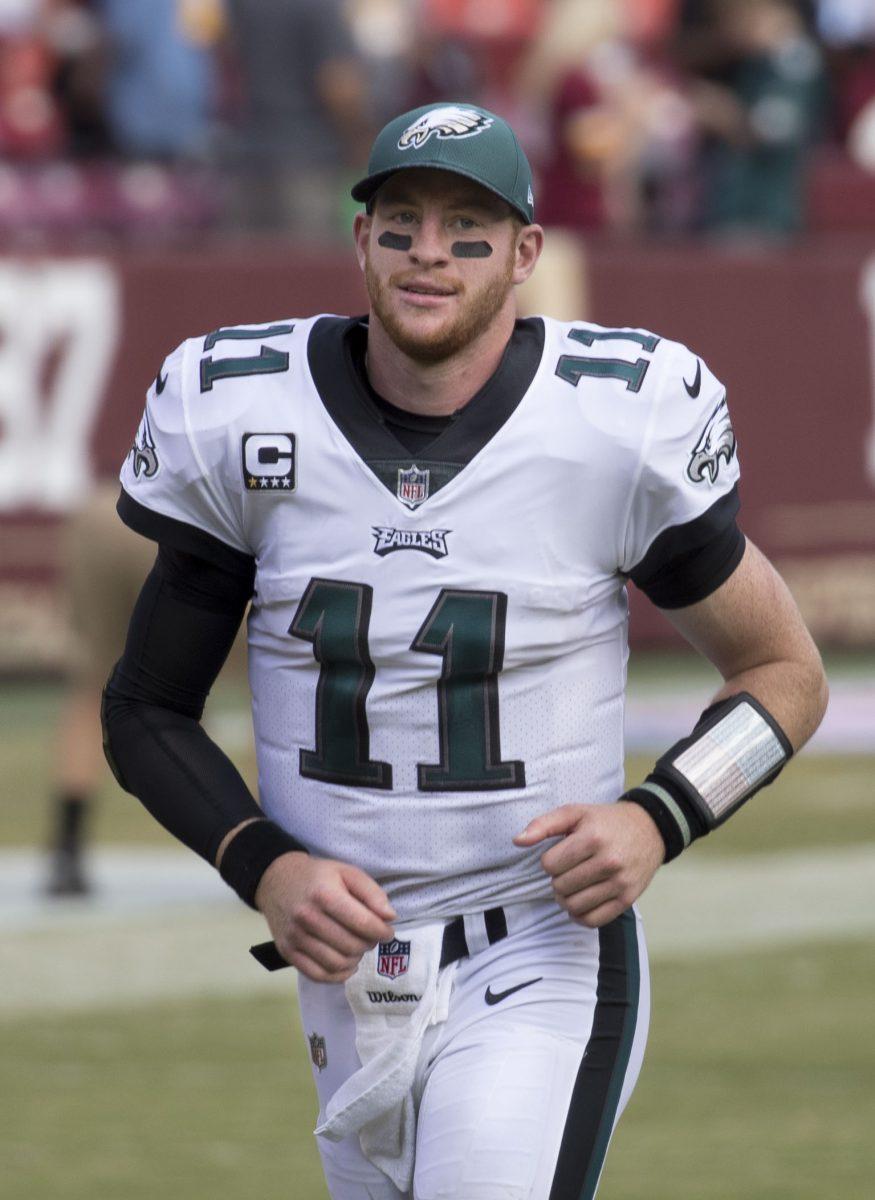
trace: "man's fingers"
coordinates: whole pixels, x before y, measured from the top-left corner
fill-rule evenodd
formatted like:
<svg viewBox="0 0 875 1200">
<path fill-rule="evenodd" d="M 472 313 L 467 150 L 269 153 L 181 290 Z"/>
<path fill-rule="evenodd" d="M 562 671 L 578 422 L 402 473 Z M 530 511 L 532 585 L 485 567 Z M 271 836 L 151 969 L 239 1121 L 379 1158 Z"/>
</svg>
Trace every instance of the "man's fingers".
<svg viewBox="0 0 875 1200">
<path fill-rule="evenodd" d="M 311 960 L 328 974 L 351 974 L 357 968 L 361 955 L 346 955 L 339 952 L 322 942 L 319 938 L 299 935 L 295 940 L 294 953 L 303 955 Z"/>
<path fill-rule="evenodd" d="M 561 907 L 575 920 L 580 920 L 601 907 L 618 899 L 618 889 L 615 884 L 609 881 L 596 884 L 568 895 L 562 895 L 554 893 Z"/>
<path fill-rule="evenodd" d="M 356 935 L 325 911 L 314 908 L 303 912 L 299 915 L 297 925 L 303 933 L 314 937 L 342 955 L 359 958 L 374 945 L 374 941 Z"/>
<path fill-rule="evenodd" d="M 600 928 L 619 917 L 630 906 L 617 899 L 613 899 L 605 903 L 589 909 L 582 915 L 569 914 L 575 922 L 589 928 Z"/>
<path fill-rule="evenodd" d="M 289 957 L 289 962 L 299 971 L 312 981 L 322 983 L 343 983 L 354 973 L 355 968 L 336 972 L 332 972 L 325 969 L 315 960 L 305 953 L 298 951 L 293 951 Z"/>
<path fill-rule="evenodd" d="M 343 891 L 338 889 L 326 897 L 322 905 L 323 911 L 331 917 L 353 935 L 364 940 L 370 948 L 381 940 L 389 940 L 394 934 L 392 927 L 349 891 Z"/>
<path fill-rule="evenodd" d="M 533 819 L 524 830 L 512 839 L 517 846 L 532 846 L 549 837 L 566 835 L 575 827 L 581 818 L 585 805 L 564 805 Z"/>
<path fill-rule="evenodd" d="M 568 897 L 599 884 L 607 882 L 612 878 L 612 873 L 596 860 L 590 859 L 580 863 L 576 864 L 570 869 L 555 875 L 548 871 L 552 876 L 551 881 L 554 892 L 559 898 Z"/>
<path fill-rule="evenodd" d="M 398 918 L 383 889 L 365 872 L 355 867 L 345 864 L 340 871 L 349 892 L 385 922 L 393 922 Z"/>
</svg>

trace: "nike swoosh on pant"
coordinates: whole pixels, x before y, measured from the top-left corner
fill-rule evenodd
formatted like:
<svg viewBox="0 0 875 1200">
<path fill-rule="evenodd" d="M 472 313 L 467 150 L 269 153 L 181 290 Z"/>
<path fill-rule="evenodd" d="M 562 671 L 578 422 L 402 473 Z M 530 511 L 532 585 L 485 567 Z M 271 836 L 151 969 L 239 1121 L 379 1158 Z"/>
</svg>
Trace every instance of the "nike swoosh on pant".
<svg viewBox="0 0 875 1200">
<path fill-rule="evenodd" d="M 491 989 L 491 985 L 487 987 L 485 994 L 485 1000 L 486 1004 L 491 1006 L 500 1002 L 516 992 L 542 980 L 543 976 L 529 980 L 500 992 L 493 993 Z"/>
</svg>

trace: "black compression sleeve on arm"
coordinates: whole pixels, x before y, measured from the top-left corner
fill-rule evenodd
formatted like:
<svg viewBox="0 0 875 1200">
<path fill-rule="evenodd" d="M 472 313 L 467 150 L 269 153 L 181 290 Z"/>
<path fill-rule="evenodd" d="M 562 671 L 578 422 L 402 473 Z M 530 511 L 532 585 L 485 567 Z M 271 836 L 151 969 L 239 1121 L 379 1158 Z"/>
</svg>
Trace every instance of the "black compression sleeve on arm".
<svg viewBox="0 0 875 1200">
<path fill-rule="evenodd" d="M 121 786 L 133 793 L 166 829 L 213 865 L 222 838 L 241 822 L 255 818 L 270 828 L 277 854 L 304 847 L 266 819 L 236 768 L 199 724 L 206 697 L 228 654 L 253 590 L 254 567 L 233 572 L 186 553 L 162 547 L 135 606 L 123 655 L 105 687 L 102 715 L 106 756 Z M 235 878 L 225 878 L 251 904 L 258 880 L 246 873 L 244 895 Z M 269 865 L 262 845 L 259 860 L 262 872 Z"/>
</svg>

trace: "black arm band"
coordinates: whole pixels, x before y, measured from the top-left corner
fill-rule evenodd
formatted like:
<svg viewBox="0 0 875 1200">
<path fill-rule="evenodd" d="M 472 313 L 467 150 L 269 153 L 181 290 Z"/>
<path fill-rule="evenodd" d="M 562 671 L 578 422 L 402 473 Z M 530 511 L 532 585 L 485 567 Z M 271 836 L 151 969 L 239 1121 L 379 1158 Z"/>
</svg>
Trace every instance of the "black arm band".
<svg viewBox="0 0 875 1200">
<path fill-rule="evenodd" d="M 288 833 L 267 819 L 261 819 L 244 826 L 229 842 L 223 853 L 219 869 L 221 877 L 249 905 L 255 909 L 255 894 L 262 876 L 275 859 L 291 851 L 307 852 L 305 847 Z"/>
<path fill-rule="evenodd" d="M 620 798 L 640 805 L 654 820 L 665 844 L 665 861 L 670 861 L 695 840 L 723 823 L 759 790 L 772 782 L 792 755 L 792 745 L 772 715 L 749 693 L 743 692 L 711 705 L 702 715 L 692 733 L 663 754 L 643 783 Z"/>
</svg>

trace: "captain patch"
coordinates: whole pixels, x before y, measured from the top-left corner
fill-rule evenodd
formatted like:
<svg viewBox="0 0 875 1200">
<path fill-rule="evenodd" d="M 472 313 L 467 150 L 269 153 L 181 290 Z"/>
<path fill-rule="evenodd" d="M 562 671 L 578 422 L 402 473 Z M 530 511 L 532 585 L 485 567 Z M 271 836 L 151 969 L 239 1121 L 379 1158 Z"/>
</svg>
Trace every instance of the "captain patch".
<svg viewBox="0 0 875 1200">
<path fill-rule="evenodd" d="M 242 439 L 242 466 L 244 486 L 247 491 L 254 492 L 278 491 L 293 492 L 296 486 L 296 436 L 292 433 L 246 433 Z"/>
</svg>

